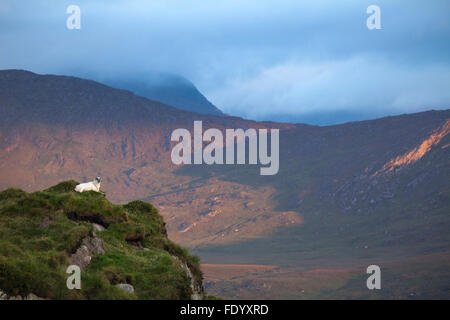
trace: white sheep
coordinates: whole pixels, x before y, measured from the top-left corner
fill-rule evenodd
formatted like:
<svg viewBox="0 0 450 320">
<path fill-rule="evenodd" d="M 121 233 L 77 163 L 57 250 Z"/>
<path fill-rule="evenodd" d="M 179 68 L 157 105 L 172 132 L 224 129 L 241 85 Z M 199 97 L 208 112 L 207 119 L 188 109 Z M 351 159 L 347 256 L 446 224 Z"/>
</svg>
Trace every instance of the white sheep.
<svg viewBox="0 0 450 320">
<path fill-rule="evenodd" d="M 75 191 L 82 193 L 80 192 L 91 191 L 100 192 L 100 186 L 101 178 L 98 176 L 97 176 L 94 181 L 79 184 L 75 187 Z"/>
</svg>

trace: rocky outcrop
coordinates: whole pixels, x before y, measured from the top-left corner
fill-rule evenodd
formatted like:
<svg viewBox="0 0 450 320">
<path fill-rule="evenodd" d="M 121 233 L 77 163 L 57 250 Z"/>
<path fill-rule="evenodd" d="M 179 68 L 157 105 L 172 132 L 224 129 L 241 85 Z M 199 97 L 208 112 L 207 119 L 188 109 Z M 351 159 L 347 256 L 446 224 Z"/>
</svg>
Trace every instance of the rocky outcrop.
<svg viewBox="0 0 450 320">
<path fill-rule="evenodd" d="M 204 289 L 203 284 L 201 279 L 197 280 L 196 280 L 187 264 L 182 261 L 177 257 L 172 255 L 173 258 L 177 260 L 180 264 L 182 268 L 187 274 L 191 281 L 190 285 L 192 290 L 191 300 L 203 300 L 204 294 Z"/>
<path fill-rule="evenodd" d="M 39 297 L 36 295 L 32 293 L 29 293 L 27 296 L 23 297 L 19 295 L 17 296 L 8 296 L 7 294 L 0 290 L 0 300 L 46 300 L 43 298 Z"/>
<path fill-rule="evenodd" d="M 87 237 L 83 239 L 79 248 L 75 252 L 75 253 L 70 256 L 69 261 L 71 265 L 75 265 L 79 266 L 83 270 L 88 266 L 92 259 L 93 255 L 100 255 L 105 253 L 106 251 L 102 240 L 93 233 L 92 235 Z"/>
</svg>

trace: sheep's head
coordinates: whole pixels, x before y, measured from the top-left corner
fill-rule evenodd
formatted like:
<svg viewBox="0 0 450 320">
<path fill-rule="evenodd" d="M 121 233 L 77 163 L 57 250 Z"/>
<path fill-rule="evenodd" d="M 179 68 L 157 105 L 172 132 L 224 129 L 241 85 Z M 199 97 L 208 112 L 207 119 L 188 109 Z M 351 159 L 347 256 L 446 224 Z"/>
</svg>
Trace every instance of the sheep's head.
<svg viewBox="0 0 450 320">
<path fill-rule="evenodd" d="M 100 175 L 99 177 L 98 175 L 95 179 L 96 182 L 100 183 L 101 181 Z"/>
</svg>

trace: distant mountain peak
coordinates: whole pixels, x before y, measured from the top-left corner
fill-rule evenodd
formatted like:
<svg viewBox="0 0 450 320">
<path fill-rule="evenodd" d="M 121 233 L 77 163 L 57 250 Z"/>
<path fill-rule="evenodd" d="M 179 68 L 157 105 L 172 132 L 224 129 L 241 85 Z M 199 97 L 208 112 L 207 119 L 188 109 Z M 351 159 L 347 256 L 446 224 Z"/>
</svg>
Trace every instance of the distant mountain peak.
<svg viewBox="0 0 450 320">
<path fill-rule="evenodd" d="M 102 79 L 97 79 L 101 82 L 116 88 L 128 90 L 139 96 L 141 96 L 151 100 L 156 101 L 184 110 L 197 113 L 222 116 L 226 115 L 222 111 L 212 104 L 197 88 L 192 82 L 182 76 L 169 73 L 153 72 L 150 73 Z"/>
</svg>

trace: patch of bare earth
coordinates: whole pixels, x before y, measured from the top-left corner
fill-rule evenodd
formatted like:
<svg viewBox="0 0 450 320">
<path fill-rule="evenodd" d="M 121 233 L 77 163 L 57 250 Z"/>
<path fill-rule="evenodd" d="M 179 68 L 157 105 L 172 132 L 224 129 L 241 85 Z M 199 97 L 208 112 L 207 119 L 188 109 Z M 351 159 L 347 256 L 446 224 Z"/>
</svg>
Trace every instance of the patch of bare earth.
<svg viewBox="0 0 450 320">
<path fill-rule="evenodd" d="M 281 227 L 299 225 L 304 221 L 299 213 L 291 211 L 279 211 L 275 210 L 276 201 L 274 201 L 275 189 L 269 186 L 259 187 L 253 187 L 233 182 L 221 181 L 216 178 L 212 178 L 200 185 L 152 198 L 152 203 L 156 205 L 166 221 L 169 237 L 173 240 L 191 246 L 207 243 L 222 244 L 255 238 L 271 234 Z"/>
</svg>

